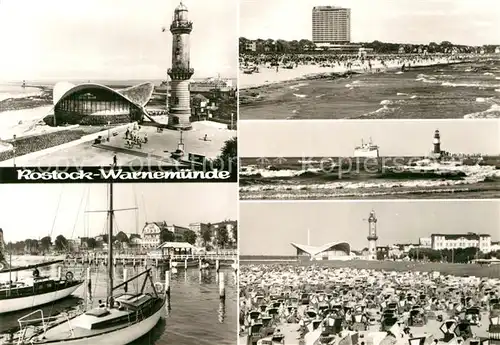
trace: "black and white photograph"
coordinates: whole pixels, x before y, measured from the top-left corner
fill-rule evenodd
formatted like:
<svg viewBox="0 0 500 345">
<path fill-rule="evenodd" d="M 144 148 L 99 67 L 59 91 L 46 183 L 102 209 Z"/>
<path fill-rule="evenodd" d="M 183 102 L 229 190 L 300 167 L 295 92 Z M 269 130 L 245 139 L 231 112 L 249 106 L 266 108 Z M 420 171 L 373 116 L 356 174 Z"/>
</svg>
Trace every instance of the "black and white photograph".
<svg viewBox="0 0 500 345">
<path fill-rule="evenodd" d="M 110 184 L 44 184 L 24 185 L 2 184 L 0 194 L 10 196 L 0 200 L 2 215 L 0 222 L 0 338 L 2 344 L 137 344 L 193 344 L 235 344 L 237 324 L 238 216 L 237 185 L 233 183 L 163 184 Z"/>
<path fill-rule="evenodd" d="M 500 37 L 499 33 L 500 3 L 496 0 L 397 0 L 295 0 L 292 7 L 287 0 L 240 0 L 239 49 L 240 120 L 331 119 L 477 119 L 500 117 Z"/>
<path fill-rule="evenodd" d="M 500 326 L 500 232 L 500 200 L 472 200 L 427 201 L 380 201 L 242 202 L 240 206 L 240 272 L 239 276 L 240 344 L 408 344 L 482 344 L 495 343 Z"/>
<path fill-rule="evenodd" d="M 3 46 L 0 63 L 0 165 L 5 167 L 20 166 L 107 166 L 115 154 L 120 166 L 137 166 L 188 167 L 203 160 L 212 160 L 236 153 L 237 5 L 234 1 L 167 0 L 137 1 L 92 0 L 68 6 L 68 1 L 1 0 L 0 5 L 0 40 Z"/>
<path fill-rule="evenodd" d="M 500 123 L 496 120 L 467 121 L 441 120 L 332 121 L 328 120 L 296 121 L 243 121 L 240 125 L 240 199 L 311 200 L 334 199 L 443 199 L 500 198 Z"/>
</svg>

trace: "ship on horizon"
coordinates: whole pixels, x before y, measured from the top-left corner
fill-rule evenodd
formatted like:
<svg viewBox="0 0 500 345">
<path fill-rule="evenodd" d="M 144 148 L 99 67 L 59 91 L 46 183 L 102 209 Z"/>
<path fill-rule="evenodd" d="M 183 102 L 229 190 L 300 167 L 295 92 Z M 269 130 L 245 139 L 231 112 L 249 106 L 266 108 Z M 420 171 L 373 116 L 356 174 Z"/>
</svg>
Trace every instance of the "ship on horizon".
<svg viewBox="0 0 500 345">
<path fill-rule="evenodd" d="M 354 157 L 375 158 L 379 158 L 379 148 L 377 145 L 373 144 L 371 137 L 368 142 L 369 143 L 365 143 L 363 139 L 360 146 L 355 147 L 354 153 Z"/>
</svg>

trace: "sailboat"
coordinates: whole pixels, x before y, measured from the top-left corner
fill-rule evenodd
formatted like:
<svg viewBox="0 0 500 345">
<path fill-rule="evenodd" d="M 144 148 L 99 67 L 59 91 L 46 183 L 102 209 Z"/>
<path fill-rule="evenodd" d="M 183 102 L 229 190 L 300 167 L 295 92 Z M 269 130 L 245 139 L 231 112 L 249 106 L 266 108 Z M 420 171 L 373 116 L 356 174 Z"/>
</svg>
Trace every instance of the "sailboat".
<svg viewBox="0 0 500 345">
<path fill-rule="evenodd" d="M 59 268 L 58 278 L 52 278 L 49 276 L 41 276 L 38 267 L 48 266 L 63 262 L 63 260 L 58 260 L 19 267 L 12 268 L 12 255 L 10 252 L 10 259 L 9 268 L 0 270 L 0 273 L 9 273 L 9 281 L 0 283 L 0 314 L 9 313 L 31 308 L 50 303 L 66 298 L 79 288 L 83 284 L 83 280 L 75 280 L 72 272 L 67 271 L 63 278 L 61 268 Z M 30 270 L 33 269 L 33 276 L 19 280 L 12 281 L 12 273 L 22 271 Z"/>
<path fill-rule="evenodd" d="M 162 283 L 154 283 L 150 268 L 118 285 L 113 286 L 113 246 L 108 244 L 108 276 L 106 301 L 95 308 L 73 317 L 66 317 L 51 324 L 47 323 L 41 310 L 36 311 L 18 319 L 21 328 L 17 335 L 17 339 L 13 338 L 6 343 L 21 345 L 36 344 L 66 344 L 70 345 L 97 344 L 124 345 L 134 341 L 151 331 L 165 313 L 165 306 L 167 298 L 167 292 L 162 296 L 157 289 Z M 109 182 L 108 236 L 108 243 L 113 243 L 113 220 L 114 216 L 113 201 L 113 183 Z M 139 293 L 127 293 L 127 285 L 144 275 L 144 282 Z M 149 293 L 145 292 L 146 283 L 150 281 L 153 292 Z M 35 322 L 43 324 L 33 330 L 28 327 Z M 125 293 L 115 295 L 115 290 L 124 287 Z M 33 316 L 38 313 L 42 317 L 34 320 Z M 116 163 L 115 159 L 110 169 L 115 169 Z"/>
</svg>

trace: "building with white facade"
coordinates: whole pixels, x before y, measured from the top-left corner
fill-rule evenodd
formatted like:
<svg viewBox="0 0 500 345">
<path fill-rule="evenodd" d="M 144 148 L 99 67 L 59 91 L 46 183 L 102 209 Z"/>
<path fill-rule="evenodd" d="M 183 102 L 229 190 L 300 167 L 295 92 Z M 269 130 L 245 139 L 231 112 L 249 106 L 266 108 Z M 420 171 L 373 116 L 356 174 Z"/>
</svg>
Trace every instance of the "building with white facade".
<svg viewBox="0 0 500 345">
<path fill-rule="evenodd" d="M 438 250 L 453 249 L 474 247 L 479 249 L 482 253 L 489 253 L 491 250 L 491 236 L 487 234 L 466 233 L 468 234 L 431 234 L 431 248 L 434 250 Z"/>
<path fill-rule="evenodd" d="M 306 245 L 295 243 L 290 243 L 296 250 L 297 256 L 304 256 L 311 260 L 350 260 L 355 257 L 354 253 L 351 253 L 350 245 L 346 242 L 333 242 L 318 246 L 314 246 Z"/>
<path fill-rule="evenodd" d="M 351 9 L 331 6 L 315 6 L 312 11 L 312 41 L 315 43 L 350 43 L 351 39 L 351 25 L 350 21 L 351 13 Z"/>
<path fill-rule="evenodd" d="M 432 248 L 432 238 L 430 237 L 422 237 L 420 238 L 419 239 L 419 246 L 422 248 Z"/>
</svg>

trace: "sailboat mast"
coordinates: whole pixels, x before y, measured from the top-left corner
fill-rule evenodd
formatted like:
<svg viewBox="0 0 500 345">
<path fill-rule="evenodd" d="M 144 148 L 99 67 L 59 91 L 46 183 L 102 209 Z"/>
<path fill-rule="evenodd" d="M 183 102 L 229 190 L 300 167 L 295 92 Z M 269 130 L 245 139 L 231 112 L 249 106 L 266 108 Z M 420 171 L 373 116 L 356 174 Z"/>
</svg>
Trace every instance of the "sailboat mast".
<svg viewBox="0 0 500 345">
<path fill-rule="evenodd" d="M 12 241 L 10 245 L 9 258 L 9 296 L 11 295 L 12 279 Z"/>
<path fill-rule="evenodd" d="M 109 223 L 108 236 L 108 277 L 107 296 L 107 300 L 110 308 L 114 304 L 112 299 L 113 289 L 113 220 L 114 216 L 113 203 L 113 183 L 114 182 L 110 181 L 109 188 L 109 202 L 108 219 Z M 112 168 L 113 169 L 115 165 L 113 163 Z"/>
</svg>

